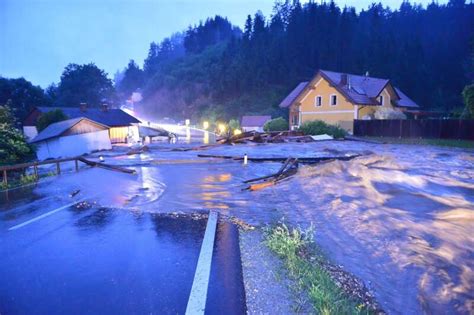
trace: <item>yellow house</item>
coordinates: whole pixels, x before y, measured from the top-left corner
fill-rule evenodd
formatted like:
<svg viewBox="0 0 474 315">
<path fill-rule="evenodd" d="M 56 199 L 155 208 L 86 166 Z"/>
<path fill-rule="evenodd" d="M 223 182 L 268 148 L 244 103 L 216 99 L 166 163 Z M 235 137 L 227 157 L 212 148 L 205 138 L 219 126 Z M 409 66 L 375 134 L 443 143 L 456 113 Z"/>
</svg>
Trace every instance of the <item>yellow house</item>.
<svg viewBox="0 0 474 315">
<path fill-rule="evenodd" d="M 310 82 L 302 82 L 280 103 L 280 107 L 289 109 L 290 128 L 295 129 L 305 122 L 315 120 L 321 120 L 331 124 L 336 124 L 352 133 L 353 127 L 353 121 L 357 119 L 373 119 L 375 111 L 382 107 L 389 108 L 397 108 L 402 111 L 418 108 L 418 105 L 398 89 L 391 84 L 390 80 L 350 74 L 319 70 Z"/>
</svg>

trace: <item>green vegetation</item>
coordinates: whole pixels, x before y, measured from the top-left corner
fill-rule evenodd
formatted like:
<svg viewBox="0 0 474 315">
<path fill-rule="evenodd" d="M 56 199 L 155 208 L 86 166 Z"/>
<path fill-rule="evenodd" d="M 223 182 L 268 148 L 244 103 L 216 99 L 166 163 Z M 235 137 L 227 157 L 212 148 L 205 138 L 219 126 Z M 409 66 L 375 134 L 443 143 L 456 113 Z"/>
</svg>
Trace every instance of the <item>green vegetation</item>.
<svg viewBox="0 0 474 315">
<path fill-rule="evenodd" d="M 263 126 L 264 131 L 268 131 L 266 132 L 273 131 L 285 131 L 289 129 L 289 125 L 287 120 L 286 120 L 282 117 L 278 117 L 280 118 L 273 119 L 265 123 L 264 128 Z"/>
<path fill-rule="evenodd" d="M 68 118 L 61 109 L 57 109 L 41 114 L 41 115 L 38 119 L 37 123 L 37 127 L 38 131 L 39 132 L 43 130 L 48 126 L 53 123 L 54 123 L 68 119 Z"/>
<path fill-rule="evenodd" d="M 239 121 L 235 119 L 231 119 L 228 123 L 228 125 L 229 129 L 233 131 L 233 130 L 240 129 L 240 123 Z"/>
<path fill-rule="evenodd" d="M 470 85 L 466 86 L 463 90 L 462 94 L 464 99 L 465 109 L 462 116 L 464 118 L 474 118 L 474 83 Z"/>
<path fill-rule="evenodd" d="M 15 128 L 15 123 L 16 121 L 9 106 L 5 105 L 6 106 L 0 106 L 0 166 L 24 162 L 34 158 L 34 148 L 28 144 L 24 136 L 19 130 Z"/>
<path fill-rule="evenodd" d="M 362 137 L 370 140 L 374 140 L 386 143 L 400 144 L 421 145 L 430 145 L 450 147 L 469 148 L 474 148 L 474 141 L 465 140 L 447 139 L 431 139 L 409 138 L 404 138 L 382 137 Z"/>
<path fill-rule="evenodd" d="M 301 131 L 306 135 L 316 135 L 327 134 L 336 138 L 343 138 L 347 133 L 345 130 L 338 126 L 328 124 L 323 121 L 316 120 L 312 121 L 306 122 L 301 125 L 299 129 Z"/>
<path fill-rule="evenodd" d="M 313 259 L 309 256 L 314 255 L 313 236 L 314 232 L 312 228 L 305 231 L 298 229 L 289 229 L 284 223 L 267 230 L 265 239 L 266 245 L 282 259 L 290 277 L 295 283 L 297 287 L 296 289 L 299 293 L 307 294 L 313 307 L 318 314 L 365 314 L 370 313 L 363 304 L 345 295 L 337 286 L 328 273 Z"/>
<path fill-rule="evenodd" d="M 19 178 L 14 179 L 10 179 L 8 180 L 8 184 L 4 184 L 6 183 L 2 181 L 0 183 L 0 191 L 19 187 L 28 185 L 34 183 L 38 181 L 42 178 L 45 178 L 50 177 L 56 175 L 54 172 L 48 172 L 48 173 L 40 175 L 39 175 L 38 179 L 34 174 L 21 174 Z"/>
</svg>

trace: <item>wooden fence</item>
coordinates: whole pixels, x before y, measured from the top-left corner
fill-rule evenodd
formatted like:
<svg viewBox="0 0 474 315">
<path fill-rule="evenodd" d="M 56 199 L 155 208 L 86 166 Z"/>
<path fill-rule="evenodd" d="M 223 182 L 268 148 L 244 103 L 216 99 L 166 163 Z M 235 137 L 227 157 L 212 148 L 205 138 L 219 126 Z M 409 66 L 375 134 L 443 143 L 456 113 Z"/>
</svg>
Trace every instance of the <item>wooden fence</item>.
<svg viewBox="0 0 474 315">
<path fill-rule="evenodd" d="M 61 174 L 61 170 L 60 163 L 66 162 L 70 162 L 74 161 L 75 165 L 75 170 L 78 171 L 79 169 L 79 161 L 89 166 L 94 167 L 99 167 L 104 169 L 126 173 L 130 174 L 134 174 L 137 172 L 135 170 L 121 167 L 100 162 L 96 162 L 88 160 L 83 157 L 79 156 L 79 157 L 66 158 L 60 159 L 54 159 L 42 161 L 38 161 L 13 165 L 0 166 L 0 171 L 3 175 L 3 181 L 4 185 L 8 188 L 8 171 L 16 171 L 25 170 L 32 167 L 35 178 L 37 181 L 39 178 L 38 167 L 42 165 L 55 164 L 56 166 L 56 175 Z"/>
<path fill-rule="evenodd" d="M 427 119 L 423 120 L 354 120 L 354 136 L 361 136 L 388 137 L 407 138 L 426 138 L 453 139 L 474 140 L 474 120 L 448 119 Z"/>
<path fill-rule="evenodd" d="M 13 165 L 0 166 L 0 171 L 2 174 L 4 184 L 7 185 L 8 183 L 8 176 L 7 171 L 13 171 L 24 170 L 32 167 L 35 177 L 39 178 L 38 170 L 38 166 L 42 165 L 55 164 L 56 166 L 56 175 L 61 173 L 60 163 L 74 161 L 75 163 L 75 170 L 78 171 L 79 167 L 78 163 L 82 159 L 79 157 L 72 157 L 74 158 L 55 159 L 43 161 L 38 161 Z"/>
</svg>

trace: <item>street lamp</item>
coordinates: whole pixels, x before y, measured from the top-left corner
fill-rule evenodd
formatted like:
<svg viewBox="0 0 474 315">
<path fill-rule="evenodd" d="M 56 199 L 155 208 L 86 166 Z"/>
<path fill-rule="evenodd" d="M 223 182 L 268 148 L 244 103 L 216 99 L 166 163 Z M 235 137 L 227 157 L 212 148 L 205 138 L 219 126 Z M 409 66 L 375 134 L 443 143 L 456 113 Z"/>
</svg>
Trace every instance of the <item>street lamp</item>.
<svg viewBox="0 0 474 315">
<path fill-rule="evenodd" d="M 203 124 L 203 129 L 207 130 L 209 127 L 209 122 L 208 121 L 204 121 Z"/>
</svg>

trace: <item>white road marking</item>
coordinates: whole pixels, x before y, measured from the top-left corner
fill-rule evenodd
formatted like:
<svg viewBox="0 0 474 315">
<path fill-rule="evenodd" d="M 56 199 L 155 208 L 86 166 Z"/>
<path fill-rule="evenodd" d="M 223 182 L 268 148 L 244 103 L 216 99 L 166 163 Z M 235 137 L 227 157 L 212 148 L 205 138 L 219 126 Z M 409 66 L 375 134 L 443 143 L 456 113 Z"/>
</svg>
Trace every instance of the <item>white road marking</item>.
<svg viewBox="0 0 474 315">
<path fill-rule="evenodd" d="M 192 287 L 186 310 L 186 315 L 196 315 L 205 313 L 205 308 L 210 274 L 217 223 L 218 213 L 210 211 L 205 232 L 197 265 Z"/>
<path fill-rule="evenodd" d="M 82 198 L 80 199 L 75 201 L 71 203 L 56 209 L 43 214 L 39 216 L 12 227 L 8 229 L 8 231 L 12 231 L 23 227 L 37 221 L 49 216 L 55 213 L 70 207 L 86 199 L 87 198 Z"/>
</svg>

